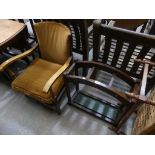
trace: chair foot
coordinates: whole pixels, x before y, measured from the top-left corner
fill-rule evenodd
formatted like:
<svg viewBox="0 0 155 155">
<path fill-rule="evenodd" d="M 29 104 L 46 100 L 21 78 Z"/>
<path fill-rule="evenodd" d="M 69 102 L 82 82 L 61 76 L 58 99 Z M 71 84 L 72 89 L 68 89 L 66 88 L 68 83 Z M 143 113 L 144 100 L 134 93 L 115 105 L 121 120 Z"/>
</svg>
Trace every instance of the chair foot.
<svg viewBox="0 0 155 155">
<path fill-rule="evenodd" d="M 116 127 L 112 126 L 111 126 L 107 128 L 109 128 L 109 129 L 115 132 L 117 131 Z"/>
<path fill-rule="evenodd" d="M 68 105 L 72 105 L 72 103 L 70 102 L 67 103 Z"/>
<path fill-rule="evenodd" d="M 15 74 L 12 70 L 7 68 L 6 70 L 5 68 L 4 75 L 11 83 L 15 78 L 17 76 Z"/>
<path fill-rule="evenodd" d="M 110 127 L 109 128 L 109 129 L 116 133 L 118 135 L 126 135 L 124 132 L 120 131 L 121 130 L 114 126 Z"/>
<path fill-rule="evenodd" d="M 62 115 L 60 114 L 62 113 L 59 105 L 56 105 L 56 111 L 58 115 Z"/>
<path fill-rule="evenodd" d="M 61 115 L 62 111 L 61 113 L 61 110 L 56 110 L 57 114 L 60 115 Z"/>
</svg>

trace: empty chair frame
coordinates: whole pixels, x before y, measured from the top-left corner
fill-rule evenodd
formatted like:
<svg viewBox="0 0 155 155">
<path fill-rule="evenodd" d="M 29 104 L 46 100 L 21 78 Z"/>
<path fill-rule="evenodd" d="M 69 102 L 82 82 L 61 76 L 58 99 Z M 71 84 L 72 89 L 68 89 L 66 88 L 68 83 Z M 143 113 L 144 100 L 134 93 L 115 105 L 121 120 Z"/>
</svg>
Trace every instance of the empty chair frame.
<svg viewBox="0 0 155 155">
<path fill-rule="evenodd" d="M 154 75 L 155 71 L 153 65 L 148 66 L 143 65 L 149 61 L 150 64 L 155 61 L 155 37 L 153 36 L 135 32 L 115 27 L 104 25 L 97 21 L 94 23 L 93 34 L 93 61 L 83 61 L 77 62 L 73 64 L 65 75 L 68 98 L 69 103 L 90 113 L 108 122 L 113 125 L 114 131 L 118 132 L 122 126 L 128 119 L 131 115 L 134 112 L 146 101 L 147 104 L 151 104 L 155 105 L 153 101 L 147 101 L 146 95 L 155 83 L 155 77 Z M 99 101 L 107 110 L 107 105 L 110 112 L 114 109 L 117 113 L 114 118 L 110 118 L 105 111 L 103 107 L 103 112 L 92 109 L 92 105 L 89 104 L 92 102 L 87 102 L 87 106 L 82 103 L 77 103 L 79 100 L 79 94 L 82 94 L 86 101 L 86 96 L 91 99 L 96 100 L 96 108 Z M 100 90 L 107 95 L 101 95 L 99 99 L 97 94 L 90 94 L 90 88 L 83 91 L 81 85 L 85 85 Z M 72 95 L 69 85 L 69 83 L 74 83 L 76 87 L 74 95 Z M 88 74 L 85 76 L 79 72 L 80 67 L 82 70 L 89 69 Z M 98 78 L 100 73 L 104 75 L 100 78 Z M 114 103 L 110 101 L 110 100 L 117 101 Z"/>
</svg>

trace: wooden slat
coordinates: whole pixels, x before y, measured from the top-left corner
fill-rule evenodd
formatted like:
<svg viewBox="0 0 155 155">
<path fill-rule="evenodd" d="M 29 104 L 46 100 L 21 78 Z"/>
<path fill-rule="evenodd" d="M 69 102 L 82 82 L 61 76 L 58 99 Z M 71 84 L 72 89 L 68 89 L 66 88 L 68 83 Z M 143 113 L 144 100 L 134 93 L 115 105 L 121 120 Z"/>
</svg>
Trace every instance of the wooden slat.
<svg viewBox="0 0 155 155">
<path fill-rule="evenodd" d="M 155 54 L 154 54 L 151 59 L 150 61 L 153 62 L 155 62 Z M 149 68 L 148 73 L 152 68 L 152 66 L 149 66 Z"/>
<path fill-rule="evenodd" d="M 151 48 L 152 47 L 145 47 L 147 46 L 143 47 L 136 59 L 144 59 L 144 58 Z M 131 69 L 131 72 L 136 72 L 139 66 L 139 64 L 138 63 L 134 63 L 134 64 Z"/>
<path fill-rule="evenodd" d="M 129 43 L 133 43 L 137 45 L 150 46 L 153 48 L 155 47 L 154 40 L 155 42 L 155 37 L 154 35 L 150 35 L 142 33 L 138 33 L 136 32 L 123 29 L 122 28 L 112 27 L 105 25 L 101 24 L 100 31 L 100 33 L 104 35 L 109 37 L 119 39 L 117 38 L 124 40 L 124 41 Z"/>
<path fill-rule="evenodd" d="M 145 64 L 144 70 L 143 73 L 142 85 L 141 86 L 140 95 L 145 95 L 146 85 L 147 81 L 147 77 L 148 73 L 149 64 Z"/>
<path fill-rule="evenodd" d="M 130 44 L 127 51 L 121 66 L 122 69 L 126 70 L 126 68 L 130 60 L 136 46 L 135 44 Z"/>
<path fill-rule="evenodd" d="M 114 80 L 114 75 L 113 75 L 110 81 L 108 86 L 111 87 L 112 87 Z"/>
<path fill-rule="evenodd" d="M 151 62 L 155 62 L 155 53 L 153 53 L 153 55 L 151 59 Z M 155 50 L 155 49 L 154 48 L 154 50 Z"/>
<path fill-rule="evenodd" d="M 120 55 L 123 44 L 123 41 L 119 41 L 118 39 L 116 46 L 116 47 L 113 58 L 111 65 L 114 66 L 117 64 L 118 59 Z"/>
<path fill-rule="evenodd" d="M 151 59 L 155 62 L 155 53 L 151 51 L 148 50 L 154 48 L 155 48 L 155 36 L 151 35 L 144 34 L 122 29 L 101 24 L 99 24 L 101 23 L 96 21 L 96 23 L 94 22 L 95 31 L 94 32 L 94 43 L 93 47 L 95 47 L 93 52 L 94 56 L 94 60 L 101 60 L 103 57 L 103 63 L 110 65 L 115 66 L 125 72 L 129 75 L 136 78 L 141 78 L 143 73 L 140 69 L 141 68 L 142 69 L 141 65 L 134 64 L 134 59 L 137 58 L 146 58 Z M 113 41 L 113 37 L 116 40 L 123 40 L 124 44 L 123 48 L 119 54 L 118 55 L 114 52 L 107 51 L 104 47 L 103 56 L 101 54 L 99 48 L 100 43 L 99 40 L 101 36 L 104 36 L 112 39 Z M 106 47 L 112 48 L 112 46 L 110 47 L 110 43 L 109 45 L 106 45 Z M 114 48 L 116 52 L 116 49 L 118 45 L 117 44 Z M 149 72 L 152 68 L 153 67 L 149 67 Z M 150 71 L 149 73 L 150 77 L 152 77 Z M 114 45 L 112 41 L 111 40 L 111 44 Z M 149 51 L 150 55 L 149 53 L 145 51 Z M 110 60 L 112 57 L 112 61 Z"/>
<path fill-rule="evenodd" d="M 74 30 L 76 43 L 76 49 L 78 49 L 79 51 L 80 47 L 80 33 L 78 28 L 77 25 L 73 24 L 72 25 Z"/>
<path fill-rule="evenodd" d="M 111 42 L 111 38 L 107 37 L 105 37 L 105 46 L 102 60 L 103 63 L 106 63 L 108 59 L 108 57 L 110 50 Z"/>
<path fill-rule="evenodd" d="M 93 60 L 96 61 L 97 61 L 100 54 L 100 49 L 101 35 L 99 31 L 99 27 L 100 21 L 96 20 L 93 25 Z"/>
</svg>

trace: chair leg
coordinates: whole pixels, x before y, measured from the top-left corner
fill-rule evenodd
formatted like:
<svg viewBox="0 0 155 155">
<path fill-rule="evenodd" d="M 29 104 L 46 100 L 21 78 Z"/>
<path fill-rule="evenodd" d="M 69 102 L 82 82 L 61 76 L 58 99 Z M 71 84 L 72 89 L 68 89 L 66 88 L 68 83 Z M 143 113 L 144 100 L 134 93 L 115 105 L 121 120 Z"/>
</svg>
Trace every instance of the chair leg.
<svg viewBox="0 0 155 155">
<path fill-rule="evenodd" d="M 11 82 L 15 79 L 16 75 L 15 74 L 11 69 L 8 68 L 3 71 L 5 72 L 3 72 L 5 77 Z"/>
<path fill-rule="evenodd" d="M 66 89 L 65 87 L 66 91 L 66 92 L 68 100 L 68 104 L 71 105 L 71 99 L 70 92 L 70 88 L 68 83 L 65 77 L 65 85 Z"/>
<path fill-rule="evenodd" d="M 58 115 L 61 115 L 61 111 L 60 106 L 57 102 L 55 105 L 55 109 Z"/>
<path fill-rule="evenodd" d="M 138 104 L 133 104 L 133 105 L 126 113 L 122 118 L 117 125 L 116 129 L 115 127 L 115 132 L 119 133 L 119 131 L 123 124 L 126 122 L 133 112 L 135 112 L 140 105 Z"/>
<path fill-rule="evenodd" d="M 85 52 L 83 55 L 83 61 L 88 61 L 89 57 L 89 52 Z M 83 76 L 86 76 L 88 72 L 88 70 L 89 69 L 85 68 L 83 70 Z"/>
</svg>

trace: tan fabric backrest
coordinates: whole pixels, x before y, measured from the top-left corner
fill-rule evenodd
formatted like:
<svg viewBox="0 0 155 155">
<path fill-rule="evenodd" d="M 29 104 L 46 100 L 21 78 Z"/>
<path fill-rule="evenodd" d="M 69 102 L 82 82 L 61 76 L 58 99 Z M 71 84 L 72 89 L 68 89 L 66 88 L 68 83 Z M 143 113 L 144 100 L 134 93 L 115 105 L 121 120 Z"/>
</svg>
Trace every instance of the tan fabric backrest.
<svg viewBox="0 0 155 155">
<path fill-rule="evenodd" d="M 35 24 L 34 27 L 38 41 L 41 54 L 41 57 L 46 60 L 49 61 L 63 65 L 67 59 L 70 55 L 71 45 L 71 39 L 70 41 L 71 34 L 70 30 L 64 25 L 59 23 L 51 22 L 42 22 Z"/>
</svg>

